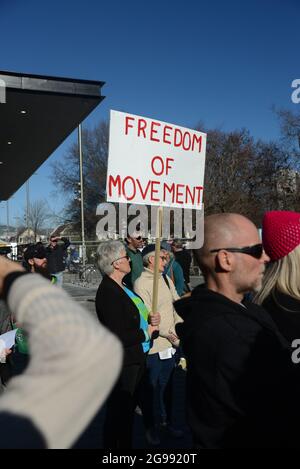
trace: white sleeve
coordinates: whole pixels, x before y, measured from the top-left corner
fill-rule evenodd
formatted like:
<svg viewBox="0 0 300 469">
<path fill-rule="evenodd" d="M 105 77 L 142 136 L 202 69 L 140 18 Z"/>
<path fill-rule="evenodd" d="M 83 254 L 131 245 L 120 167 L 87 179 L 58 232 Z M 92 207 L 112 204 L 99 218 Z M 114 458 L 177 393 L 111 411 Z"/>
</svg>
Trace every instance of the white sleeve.
<svg viewBox="0 0 300 469">
<path fill-rule="evenodd" d="M 74 443 L 102 405 L 116 381 L 121 366 L 122 354 L 120 342 L 89 313 L 69 297 L 66 293 L 38 275 L 30 274 L 19 277 L 13 282 L 8 295 L 8 305 L 29 335 L 30 359 L 29 366 L 23 374 L 11 380 L 6 391 L 0 400 L 0 411 L 10 412 L 31 419 L 46 441 L 48 448 L 68 448 Z"/>
</svg>

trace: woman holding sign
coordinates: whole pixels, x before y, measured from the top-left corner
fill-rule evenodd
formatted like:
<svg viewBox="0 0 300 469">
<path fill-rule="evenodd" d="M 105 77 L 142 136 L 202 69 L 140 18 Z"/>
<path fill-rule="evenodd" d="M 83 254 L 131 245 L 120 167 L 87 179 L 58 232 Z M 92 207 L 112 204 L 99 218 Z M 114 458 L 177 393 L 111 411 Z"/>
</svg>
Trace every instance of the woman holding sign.
<svg viewBox="0 0 300 469">
<path fill-rule="evenodd" d="M 100 244 L 98 251 L 98 266 L 104 277 L 98 289 L 96 296 L 96 310 L 99 320 L 121 340 L 124 350 L 124 362 L 120 377 L 107 403 L 107 410 L 104 428 L 104 448 L 132 448 L 132 433 L 134 410 L 136 402 L 136 391 L 145 369 L 146 355 L 150 348 L 150 342 L 152 334 L 160 320 L 160 314 L 151 315 L 152 326 L 148 324 L 149 315 L 148 310 L 141 299 L 123 284 L 123 277 L 130 272 L 130 262 L 124 245 L 119 241 L 108 241 Z"/>
<path fill-rule="evenodd" d="M 172 303 L 180 298 L 170 277 L 163 275 L 167 259 L 163 251 L 161 249 L 159 259 L 158 303 L 157 308 L 160 312 L 161 319 L 159 327 L 159 336 L 155 341 L 149 352 L 146 365 L 147 369 L 144 382 L 144 390 L 140 396 L 144 422 L 146 429 L 146 436 L 147 442 L 151 445 L 156 445 L 160 444 L 159 436 L 156 431 L 157 425 L 154 413 L 154 408 L 155 396 L 157 393 L 159 399 L 160 423 L 160 428 L 166 431 L 175 438 L 183 436 L 181 431 L 173 427 L 172 422 L 172 396 L 165 391 L 170 388 L 170 383 L 175 365 L 175 354 L 179 344 L 179 340 L 175 332 L 175 325 L 183 320 L 177 314 Z M 141 297 L 149 309 L 151 308 L 153 295 L 153 289 L 155 249 L 155 244 L 149 244 L 142 252 L 143 260 L 145 268 L 142 274 L 136 281 L 134 285 L 134 289 Z"/>
</svg>

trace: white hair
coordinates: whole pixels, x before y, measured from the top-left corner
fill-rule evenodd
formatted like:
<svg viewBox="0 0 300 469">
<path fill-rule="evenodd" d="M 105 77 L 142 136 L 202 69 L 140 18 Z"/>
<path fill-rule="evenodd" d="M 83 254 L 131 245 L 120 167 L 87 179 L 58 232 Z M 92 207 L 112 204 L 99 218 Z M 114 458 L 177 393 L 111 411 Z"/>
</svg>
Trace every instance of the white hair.
<svg viewBox="0 0 300 469">
<path fill-rule="evenodd" d="M 154 251 L 147 253 L 143 258 L 143 265 L 146 267 L 148 267 L 149 263 L 149 258 L 153 256 L 155 256 L 155 251 Z"/>
<path fill-rule="evenodd" d="M 105 274 L 108 275 L 112 274 L 114 270 L 112 263 L 123 255 L 122 254 L 126 249 L 124 245 L 121 241 L 109 240 L 110 241 L 105 241 L 100 244 L 97 250 L 97 264 L 100 271 Z"/>
</svg>

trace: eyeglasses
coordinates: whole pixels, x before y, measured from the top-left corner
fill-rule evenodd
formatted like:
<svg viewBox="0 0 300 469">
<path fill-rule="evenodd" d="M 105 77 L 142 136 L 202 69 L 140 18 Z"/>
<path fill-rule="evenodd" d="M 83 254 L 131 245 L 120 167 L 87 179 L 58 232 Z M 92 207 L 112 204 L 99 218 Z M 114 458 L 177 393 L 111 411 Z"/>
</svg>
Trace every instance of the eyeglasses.
<svg viewBox="0 0 300 469">
<path fill-rule="evenodd" d="M 123 256 L 119 258 L 118 258 L 111 262 L 111 265 L 115 262 L 124 258 L 126 258 L 128 260 L 131 258 L 127 255 L 126 255 L 124 256 Z"/>
<path fill-rule="evenodd" d="M 242 253 L 247 254 L 257 259 L 261 259 L 263 252 L 263 246 L 262 243 L 251 246 L 250 246 L 239 248 L 231 247 L 233 248 L 221 248 L 210 250 L 210 253 L 213 253 L 218 252 L 222 250 L 230 252 Z"/>
</svg>

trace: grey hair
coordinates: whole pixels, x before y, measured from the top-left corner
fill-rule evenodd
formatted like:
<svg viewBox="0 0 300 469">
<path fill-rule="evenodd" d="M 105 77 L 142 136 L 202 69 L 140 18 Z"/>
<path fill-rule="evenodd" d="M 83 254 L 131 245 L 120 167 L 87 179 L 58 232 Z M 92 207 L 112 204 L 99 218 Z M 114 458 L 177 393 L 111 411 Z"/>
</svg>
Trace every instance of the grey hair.
<svg viewBox="0 0 300 469">
<path fill-rule="evenodd" d="M 126 251 L 125 245 L 121 241 L 109 240 L 110 241 L 105 241 L 100 244 L 97 250 L 97 264 L 100 271 L 107 275 L 113 274 L 114 268 L 112 264 L 114 261 L 122 256 L 122 252 Z"/>
<path fill-rule="evenodd" d="M 156 250 L 152 251 L 146 254 L 143 258 L 143 265 L 146 267 L 148 267 L 149 263 L 149 258 L 155 256 L 155 251 Z"/>
</svg>

